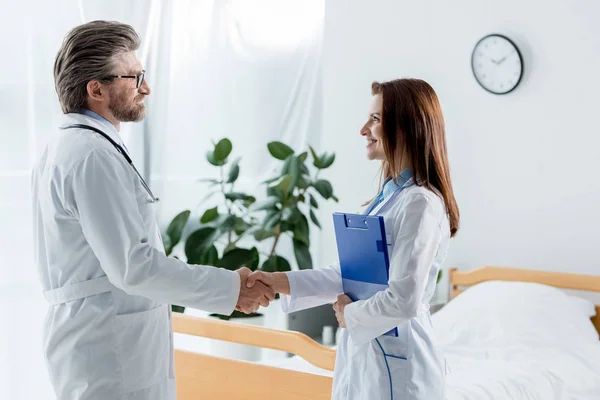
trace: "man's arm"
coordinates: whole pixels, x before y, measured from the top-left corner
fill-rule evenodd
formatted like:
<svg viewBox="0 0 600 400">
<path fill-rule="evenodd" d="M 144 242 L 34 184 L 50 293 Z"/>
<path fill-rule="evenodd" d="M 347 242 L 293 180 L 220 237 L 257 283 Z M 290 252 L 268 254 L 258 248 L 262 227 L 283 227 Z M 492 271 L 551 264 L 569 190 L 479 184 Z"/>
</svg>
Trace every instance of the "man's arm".
<svg viewBox="0 0 600 400">
<path fill-rule="evenodd" d="M 114 151 L 106 149 L 95 149 L 69 173 L 72 195 L 71 211 L 80 223 L 83 234 L 112 284 L 130 294 L 148 297 L 160 302 L 178 304 L 221 314 L 230 314 L 236 306 L 242 289 L 245 301 L 244 308 L 250 308 L 256 306 L 248 299 L 254 295 L 254 301 L 258 303 L 260 288 L 249 294 L 242 285 L 245 281 L 239 273 L 209 266 L 189 265 L 177 259 L 168 257 L 161 251 L 151 246 L 135 196 L 135 175 L 131 173 L 131 167 Z"/>
</svg>

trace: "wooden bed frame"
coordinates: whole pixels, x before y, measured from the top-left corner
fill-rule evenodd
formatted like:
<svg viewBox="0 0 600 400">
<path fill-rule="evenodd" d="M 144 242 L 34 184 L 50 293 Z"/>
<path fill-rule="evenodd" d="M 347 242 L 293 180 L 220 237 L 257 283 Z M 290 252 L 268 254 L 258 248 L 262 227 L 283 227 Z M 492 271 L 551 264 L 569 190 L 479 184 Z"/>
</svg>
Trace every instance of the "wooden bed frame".
<svg viewBox="0 0 600 400">
<path fill-rule="evenodd" d="M 268 400 L 331 399 L 332 378 L 324 376 L 290 370 L 255 363 L 226 359 L 207 355 L 175 350 L 175 363 L 178 400 L 215 399 L 240 400 Z M 302 333 L 278 330 L 209 319 L 173 314 L 173 328 L 174 332 L 271 349 L 284 351 L 298 355 L 317 367 L 332 371 L 335 360 L 335 351 L 322 346 Z M 449 281 L 451 298 L 455 297 L 467 287 L 481 282 L 493 280 L 534 282 L 566 289 L 600 292 L 600 276 L 595 276 L 494 267 L 485 267 L 469 271 L 450 270 Z M 592 318 L 592 322 L 600 334 L 600 305 L 596 305 L 597 315 Z"/>
</svg>

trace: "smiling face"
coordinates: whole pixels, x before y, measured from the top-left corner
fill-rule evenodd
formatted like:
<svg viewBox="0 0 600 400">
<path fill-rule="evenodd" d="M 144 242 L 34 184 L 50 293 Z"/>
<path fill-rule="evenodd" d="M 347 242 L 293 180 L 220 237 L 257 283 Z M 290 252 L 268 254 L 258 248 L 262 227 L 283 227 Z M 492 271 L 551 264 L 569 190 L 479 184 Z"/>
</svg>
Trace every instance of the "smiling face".
<svg viewBox="0 0 600 400">
<path fill-rule="evenodd" d="M 369 109 L 369 116 L 367 121 L 360 131 L 360 133 L 367 141 L 367 158 L 370 160 L 385 160 L 385 154 L 383 142 L 384 136 L 383 127 L 381 121 L 383 105 L 383 98 L 381 94 L 375 94 L 372 99 Z"/>
</svg>

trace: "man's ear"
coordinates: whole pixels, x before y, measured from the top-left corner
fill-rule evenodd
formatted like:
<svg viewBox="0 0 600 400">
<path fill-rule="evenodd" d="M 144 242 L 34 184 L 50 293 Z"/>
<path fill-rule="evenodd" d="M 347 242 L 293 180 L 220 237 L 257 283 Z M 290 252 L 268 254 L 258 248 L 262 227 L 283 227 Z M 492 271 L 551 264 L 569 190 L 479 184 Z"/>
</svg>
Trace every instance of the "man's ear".
<svg viewBox="0 0 600 400">
<path fill-rule="evenodd" d="M 86 87 L 88 96 L 93 100 L 101 102 L 105 100 L 107 96 L 108 92 L 107 87 L 98 81 L 96 80 L 92 80 L 88 82 Z"/>
</svg>

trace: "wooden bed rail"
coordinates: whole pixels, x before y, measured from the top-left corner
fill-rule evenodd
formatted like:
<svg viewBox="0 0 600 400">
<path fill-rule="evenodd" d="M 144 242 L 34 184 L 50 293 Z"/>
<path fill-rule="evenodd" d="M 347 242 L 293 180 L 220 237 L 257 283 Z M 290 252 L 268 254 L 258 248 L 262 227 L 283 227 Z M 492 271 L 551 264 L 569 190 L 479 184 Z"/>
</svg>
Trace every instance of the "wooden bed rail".
<svg viewBox="0 0 600 400">
<path fill-rule="evenodd" d="M 228 321 L 222 321 L 214 319 L 199 318 L 173 313 L 173 332 L 186 334 L 264 348 L 283 351 L 296 354 L 317 367 L 332 371 L 335 363 L 335 351 L 320 345 L 306 335 L 298 332 L 271 329 L 257 326 L 246 325 Z"/>
<path fill-rule="evenodd" d="M 460 271 L 455 268 L 450 269 L 449 280 L 449 292 L 452 299 L 464 291 L 460 288 L 474 285 L 481 282 L 494 280 L 507 281 L 533 282 L 564 289 L 579 290 L 583 291 L 600 292 L 600 276 L 556 272 L 552 272 L 488 266 L 466 271 Z M 596 305 L 596 315 L 590 319 L 600 335 L 600 305 Z"/>
<path fill-rule="evenodd" d="M 331 399 L 332 377 L 285 369 L 251 362 L 235 360 L 179 350 L 175 350 L 175 372 L 177 380 L 177 399 L 182 400 L 211 399 L 244 400 L 300 400 L 304 399 L 327 400 Z M 335 363 L 335 351 L 322 346 L 305 335 L 295 332 L 271 329 L 212 319 L 194 317 L 173 313 L 173 332 L 238 343 L 294 353 L 316 366 L 332 371 Z"/>
</svg>

